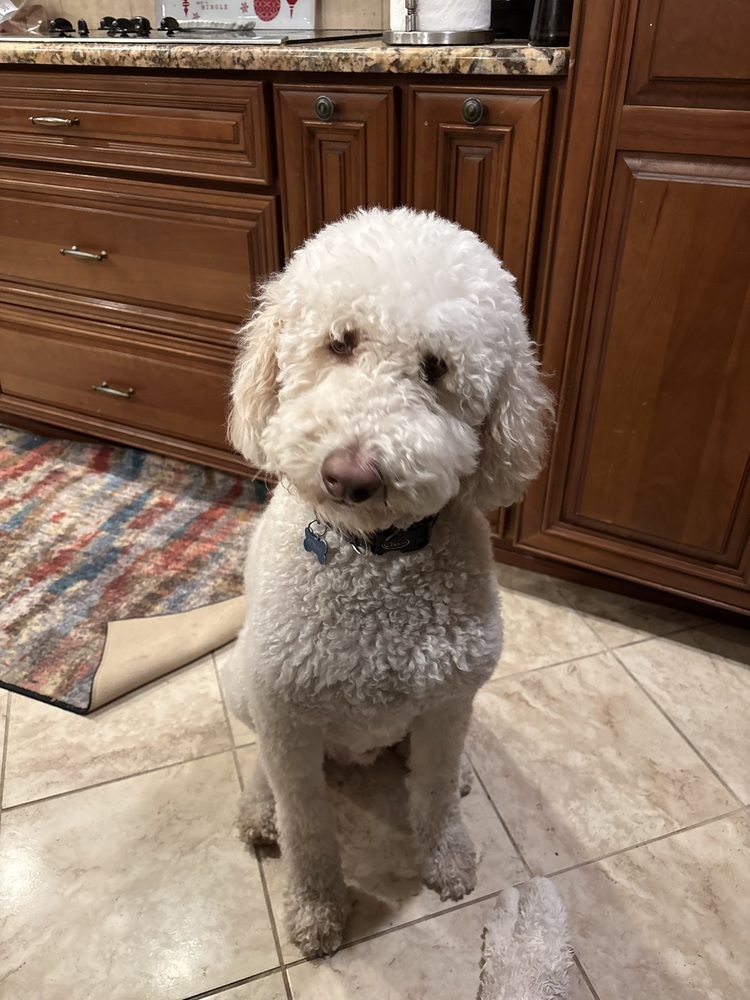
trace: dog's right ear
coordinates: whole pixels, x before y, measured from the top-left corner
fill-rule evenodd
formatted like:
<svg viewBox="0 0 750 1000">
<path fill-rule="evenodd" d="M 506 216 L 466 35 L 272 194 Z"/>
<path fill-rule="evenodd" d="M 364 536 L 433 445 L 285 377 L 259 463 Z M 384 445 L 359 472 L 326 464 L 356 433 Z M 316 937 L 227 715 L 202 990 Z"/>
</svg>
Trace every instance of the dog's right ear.
<svg viewBox="0 0 750 1000">
<path fill-rule="evenodd" d="M 261 436 L 278 403 L 278 384 L 277 341 L 280 328 L 280 318 L 271 293 L 272 284 L 263 288 L 256 308 L 250 319 L 240 331 L 239 355 L 235 366 L 231 396 L 231 407 L 229 419 L 229 437 L 232 444 L 252 465 L 261 470 L 265 467 L 266 457 L 260 442 Z"/>
</svg>

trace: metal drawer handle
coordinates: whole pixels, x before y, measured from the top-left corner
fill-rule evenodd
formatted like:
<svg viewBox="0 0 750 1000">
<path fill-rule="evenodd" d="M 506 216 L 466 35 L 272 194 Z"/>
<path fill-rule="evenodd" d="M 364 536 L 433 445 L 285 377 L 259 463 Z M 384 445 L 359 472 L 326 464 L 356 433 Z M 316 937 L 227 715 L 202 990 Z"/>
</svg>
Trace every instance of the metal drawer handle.
<svg viewBox="0 0 750 1000">
<path fill-rule="evenodd" d="M 106 259 L 108 255 L 106 251 L 102 251 L 98 253 L 87 252 L 78 249 L 78 247 L 74 245 L 73 247 L 60 249 L 60 254 L 74 257 L 78 259 L 100 261 Z"/>
<path fill-rule="evenodd" d="M 76 126 L 80 124 L 79 118 L 66 118 L 50 116 L 32 116 L 28 119 L 32 124 L 53 127 L 67 127 Z"/>
<path fill-rule="evenodd" d="M 333 118 L 336 108 L 332 98 L 322 95 L 316 99 L 315 106 L 315 112 L 318 118 L 322 121 L 329 121 Z"/>
<path fill-rule="evenodd" d="M 477 98 L 467 98 L 463 103 L 461 110 L 462 117 L 465 123 L 471 125 L 477 124 L 482 118 L 484 114 L 484 107 L 481 101 Z"/>
<path fill-rule="evenodd" d="M 107 381 L 103 381 L 98 385 L 92 385 L 92 390 L 120 398 L 129 399 L 135 394 L 135 390 L 131 387 L 125 391 L 116 389 L 110 387 Z"/>
</svg>

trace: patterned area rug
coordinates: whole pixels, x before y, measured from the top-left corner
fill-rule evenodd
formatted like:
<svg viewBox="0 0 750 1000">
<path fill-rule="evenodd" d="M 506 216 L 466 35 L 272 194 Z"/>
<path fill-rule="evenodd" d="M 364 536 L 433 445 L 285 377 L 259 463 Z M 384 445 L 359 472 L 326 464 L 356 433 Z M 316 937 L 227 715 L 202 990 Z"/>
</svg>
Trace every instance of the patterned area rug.
<svg viewBox="0 0 750 1000">
<path fill-rule="evenodd" d="M 242 618 L 242 572 L 250 523 L 260 510 L 268 492 L 264 484 L 133 449 L 57 440 L 0 427 L 0 685 L 83 714 L 224 644 L 234 636 Z"/>
</svg>

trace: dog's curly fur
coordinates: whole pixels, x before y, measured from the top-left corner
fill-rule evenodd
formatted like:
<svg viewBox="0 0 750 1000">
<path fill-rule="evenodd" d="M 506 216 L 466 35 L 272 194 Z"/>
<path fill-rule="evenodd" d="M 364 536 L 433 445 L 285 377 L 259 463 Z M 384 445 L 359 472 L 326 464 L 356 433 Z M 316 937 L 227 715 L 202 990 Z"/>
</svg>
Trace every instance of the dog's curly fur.
<svg viewBox="0 0 750 1000">
<path fill-rule="evenodd" d="M 569 988 L 569 970 L 572 960 L 565 909 L 554 883 L 545 878 L 535 878 L 517 887 L 509 887 L 501 892 L 483 935 L 480 984 L 477 1000 L 566 1000 Z"/>
<path fill-rule="evenodd" d="M 245 328 L 232 390 L 231 441 L 250 463 L 281 480 L 251 539 L 246 576 L 247 617 L 226 673 L 232 710 L 257 729 L 259 765 L 241 804 L 240 830 L 249 842 L 281 842 L 286 874 L 286 915 L 291 936 L 306 955 L 332 952 L 340 945 L 346 916 L 346 896 L 323 774 L 324 753 L 357 763 L 372 760 L 378 749 L 410 737 L 410 814 L 424 881 L 445 899 L 458 899 L 475 888 L 475 854 L 459 813 L 459 771 L 473 697 L 498 662 L 502 633 L 487 524 L 481 512 L 519 500 L 542 464 L 552 399 L 542 383 L 513 280 L 479 237 L 433 214 L 375 209 L 356 213 L 323 229 L 296 252 L 283 272 L 267 283 Z M 381 480 L 382 488 L 361 503 L 343 503 L 328 495 L 320 469 L 329 454 L 352 447 Z M 361 535 L 392 526 L 404 527 L 438 513 L 429 546 L 409 554 L 359 555 L 339 532 Z M 316 518 L 330 526 L 325 566 L 303 548 L 304 528 Z M 444 361 L 445 373 L 430 380 L 425 358 Z M 345 342 L 351 353 L 334 353 L 333 342 Z"/>
</svg>

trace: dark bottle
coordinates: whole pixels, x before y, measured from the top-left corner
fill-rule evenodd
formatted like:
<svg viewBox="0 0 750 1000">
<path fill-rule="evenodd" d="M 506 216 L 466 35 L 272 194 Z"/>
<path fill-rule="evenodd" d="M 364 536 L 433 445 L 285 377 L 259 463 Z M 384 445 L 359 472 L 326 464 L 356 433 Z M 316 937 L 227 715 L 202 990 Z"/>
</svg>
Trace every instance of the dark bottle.
<svg viewBox="0 0 750 1000">
<path fill-rule="evenodd" d="M 554 46 L 567 45 L 569 41 L 572 16 L 573 0 L 536 0 L 531 21 L 529 40 L 532 45 L 545 46 Z"/>
</svg>

